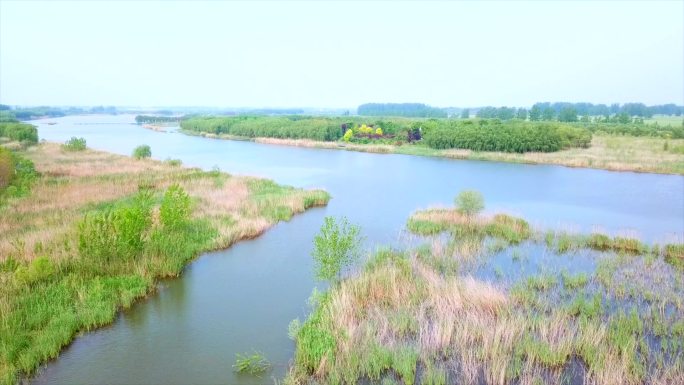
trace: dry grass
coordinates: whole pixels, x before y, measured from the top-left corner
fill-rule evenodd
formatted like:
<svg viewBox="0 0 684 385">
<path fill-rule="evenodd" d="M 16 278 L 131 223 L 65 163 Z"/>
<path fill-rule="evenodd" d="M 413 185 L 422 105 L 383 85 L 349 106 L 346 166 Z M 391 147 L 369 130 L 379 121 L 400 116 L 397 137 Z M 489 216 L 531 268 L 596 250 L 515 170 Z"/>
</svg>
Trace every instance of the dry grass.
<svg viewBox="0 0 684 385">
<path fill-rule="evenodd" d="M 379 372 L 391 377 L 401 372 L 402 365 L 396 354 L 407 347 L 416 353 L 419 368 L 437 367 L 445 369 L 448 375 L 448 383 L 471 384 L 562 384 L 569 370 L 581 370 L 586 385 L 680 384 L 684 376 L 684 370 L 679 356 L 669 357 L 675 361 L 653 362 L 651 353 L 645 353 L 637 338 L 625 346 L 616 341 L 616 315 L 579 317 L 566 311 L 567 304 L 554 296 L 543 308 L 525 305 L 516 300 L 517 296 L 505 282 L 492 283 L 479 280 L 466 273 L 446 273 L 424 262 L 419 252 L 407 254 L 388 251 L 379 253 L 356 275 L 331 288 L 312 316 L 318 323 L 303 326 L 324 333 L 328 331 L 335 341 L 331 356 L 323 355 L 313 374 L 296 361 L 285 382 L 306 384 L 321 383 L 355 383 L 366 377 L 376 380 Z M 432 260 L 455 258 L 451 251 L 435 240 L 430 248 Z M 433 219 L 461 222 L 462 217 L 450 213 L 439 212 L 426 215 Z M 300 350 L 318 346 L 308 338 L 303 346 L 298 339 L 298 358 Z M 629 352 L 635 352 L 647 361 L 641 370 L 638 366 L 641 361 Z M 399 383 L 412 384 L 415 379 L 402 377 Z"/>
<path fill-rule="evenodd" d="M 421 145 L 358 144 L 335 142 L 326 142 L 310 140 L 267 138 L 257 138 L 252 140 L 259 143 L 315 148 L 335 149 L 379 153 L 391 153 L 443 157 L 458 159 L 538 164 L 552 164 L 573 167 L 604 169 L 616 171 L 629 171 L 684 175 L 684 154 L 664 150 L 665 139 L 645 137 L 598 135 L 594 134 L 591 147 L 586 149 L 576 148 L 550 153 L 541 153 L 533 152 L 522 154 L 498 152 L 477 152 L 459 149 L 439 150 L 431 149 Z M 684 139 L 667 139 L 669 148 L 684 147 Z M 202 136 L 224 139 L 245 139 L 222 135 L 205 134 Z"/>
</svg>

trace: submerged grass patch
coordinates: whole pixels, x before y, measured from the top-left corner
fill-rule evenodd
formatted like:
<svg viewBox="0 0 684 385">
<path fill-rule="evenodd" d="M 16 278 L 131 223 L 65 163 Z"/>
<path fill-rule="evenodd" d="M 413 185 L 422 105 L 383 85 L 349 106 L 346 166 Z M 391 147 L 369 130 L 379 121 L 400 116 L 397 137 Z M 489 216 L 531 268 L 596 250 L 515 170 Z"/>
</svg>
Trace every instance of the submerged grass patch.
<svg viewBox="0 0 684 385">
<path fill-rule="evenodd" d="M 0 383 L 14 384 L 21 374 L 31 374 L 40 363 L 54 357 L 80 331 L 86 331 L 111 322 L 117 312 L 153 290 L 158 277 L 178 276 L 186 264 L 201 252 L 226 247 L 238 240 L 256 236 L 279 220 L 287 219 L 308 207 L 325 204 L 329 198 L 326 192 L 301 190 L 277 185 L 273 182 L 184 168 L 151 160 L 140 160 L 94 151 L 64 151 L 56 144 L 43 144 L 26 150 L 21 155 L 33 161 L 39 174 L 27 195 L 10 199 L 0 209 L 0 311 Z"/>
</svg>

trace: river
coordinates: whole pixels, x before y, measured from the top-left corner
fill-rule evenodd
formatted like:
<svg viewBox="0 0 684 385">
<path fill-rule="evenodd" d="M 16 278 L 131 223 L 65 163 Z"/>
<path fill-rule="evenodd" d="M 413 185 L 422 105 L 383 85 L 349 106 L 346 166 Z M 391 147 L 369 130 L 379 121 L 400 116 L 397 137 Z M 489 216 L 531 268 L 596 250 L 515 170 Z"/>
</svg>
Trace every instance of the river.
<svg viewBox="0 0 684 385">
<path fill-rule="evenodd" d="M 463 189 L 476 189 L 483 193 L 488 211 L 503 211 L 525 217 L 535 226 L 586 232 L 598 228 L 609 233 L 636 236 L 653 243 L 682 238 L 684 234 L 684 177 L 680 176 L 568 168 L 560 166 L 501 163 L 278 146 L 242 141 L 227 141 L 153 131 L 134 124 L 132 115 L 93 115 L 37 120 L 40 139 L 62 142 L 73 136 L 86 138 L 89 148 L 129 155 L 138 144 L 149 144 L 155 159 L 178 158 L 186 165 L 210 169 L 216 167 L 229 173 L 259 176 L 298 187 L 327 189 L 333 197 L 328 207 L 313 209 L 271 229 L 257 239 L 240 242 L 226 250 L 204 254 L 187 267 L 181 278 L 161 282 L 158 292 L 119 315 L 113 324 L 80 336 L 31 380 L 37 384 L 135 384 L 139 383 L 196 384 L 251 384 L 274 383 L 269 377 L 281 378 L 293 356 L 294 344 L 286 335 L 289 321 L 307 316 L 306 300 L 314 286 L 311 256 L 312 239 L 326 215 L 345 216 L 362 227 L 368 249 L 399 242 L 406 219 L 414 210 L 435 205 L 451 205 L 456 194 Z M 234 374 L 232 368 L 236 354 L 261 350 L 274 365 L 273 371 L 261 378 Z"/>
</svg>

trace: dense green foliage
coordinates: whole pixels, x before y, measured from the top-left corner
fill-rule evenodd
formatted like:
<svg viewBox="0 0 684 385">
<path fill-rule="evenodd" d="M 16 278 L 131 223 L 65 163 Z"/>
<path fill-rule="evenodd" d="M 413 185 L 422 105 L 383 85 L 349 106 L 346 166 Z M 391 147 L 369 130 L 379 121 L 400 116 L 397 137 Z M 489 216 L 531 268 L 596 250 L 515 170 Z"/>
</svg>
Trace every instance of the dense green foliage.
<svg viewBox="0 0 684 385">
<path fill-rule="evenodd" d="M 275 117 L 237 116 L 233 117 L 202 117 L 186 119 L 181 122 L 181 127 L 185 130 L 196 132 L 204 132 L 216 134 L 224 134 L 249 138 L 262 137 L 302 139 L 310 139 L 324 141 L 331 141 L 339 139 L 344 133 L 342 126 L 345 122 L 340 118 L 330 118 L 301 116 Z"/>
<path fill-rule="evenodd" d="M 670 104 L 647 106 L 643 103 L 626 103 L 621 105 L 617 103 L 612 104 L 609 106 L 605 104 L 595 104 L 584 102 L 575 103 L 561 102 L 550 103 L 548 102 L 541 103 L 534 103 L 532 108 L 538 111 L 544 111 L 549 110 L 553 117 L 561 115 L 561 111 L 574 110 L 577 115 L 582 116 L 586 115 L 591 116 L 604 116 L 624 114 L 630 117 L 634 116 L 643 117 L 650 117 L 657 114 L 668 115 L 675 115 L 679 116 L 684 114 L 684 106 L 679 106 L 674 104 Z"/>
<path fill-rule="evenodd" d="M 80 137 L 72 137 L 62 145 L 62 148 L 67 151 L 82 151 L 86 149 L 86 142 L 85 138 Z"/>
<path fill-rule="evenodd" d="M 338 279 L 343 269 L 350 266 L 358 259 L 361 240 L 360 235 L 360 229 L 357 225 L 350 224 L 346 218 L 339 219 L 339 223 L 332 217 L 329 216 L 324 218 L 324 222 L 319 232 L 314 239 L 314 250 L 311 252 L 315 262 L 315 274 L 317 279 L 321 280 L 332 281 Z"/>
<path fill-rule="evenodd" d="M 14 177 L 14 164 L 12 156 L 10 152 L 4 148 L 0 146 L 0 193 L 9 185 Z"/>
<path fill-rule="evenodd" d="M 137 159 L 151 158 L 151 149 L 149 145 L 141 145 L 136 147 L 133 151 L 132 156 Z"/>
<path fill-rule="evenodd" d="M 17 122 L 0 122 L 0 137 L 5 137 L 11 140 L 25 142 L 34 143 L 38 143 L 38 135 L 36 127 L 30 124 L 23 123 Z"/>
<path fill-rule="evenodd" d="M 23 196 L 29 193 L 31 186 L 38 175 L 35 169 L 33 162 L 9 150 L 0 147 L 0 203 L 7 198 L 15 198 Z"/>
<path fill-rule="evenodd" d="M 482 120 L 477 123 L 470 121 L 452 121 L 424 133 L 424 141 L 429 147 L 440 149 L 457 148 L 478 151 L 527 152 L 535 151 L 542 152 L 551 152 L 573 147 L 589 147 L 591 140 L 591 135 L 588 130 L 559 123 L 541 123 L 514 121 L 504 123 L 496 120 Z"/>
<path fill-rule="evenodd" d="M 596 133 L 604 133 L 614 135 L 644 136 L 666 138 L 684 138 L 684 124 L 678 126 L 636 123 L 622 123 L 598 121 L 598 122 L 587 123 L 581 122 L 576 124 Z"/>
<path fill-rule="evenodd" d="M 447 113 L 442 109 L 433 107 L 419 103 L 369 103 L 367 104 L 363 104 L 358 107 L 357 114 L 363 116 L 392 116 L 413 117 L 434 118 L 447 117 Z"/>
</svg>

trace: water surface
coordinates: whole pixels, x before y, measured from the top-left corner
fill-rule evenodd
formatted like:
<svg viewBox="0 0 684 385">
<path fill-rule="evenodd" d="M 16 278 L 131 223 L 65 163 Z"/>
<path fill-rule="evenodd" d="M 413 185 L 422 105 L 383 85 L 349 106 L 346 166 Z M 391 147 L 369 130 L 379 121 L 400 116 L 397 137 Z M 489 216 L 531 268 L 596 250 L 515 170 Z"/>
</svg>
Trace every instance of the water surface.
<svg viewBox="0 0 684 385">
<path fill-rule="evenodd" d="M 112 325 L 81 336 L 32 380 L 38 384 L 117 384 L 156 383 L 249 384 L 272 383 L 268 376 L 282 377 L 295 347 L 287 337 L 287 324 L 293 319 L 307 315 L 306 299 L 314 286 L 310 253 L 311 241 L 326 215 L 345 216 L 362 227 L 369 246 L 394 243 L 401 237 L 403 226 L 412 211 L 434 205 L 451 205 L 455 195 L 464 188 L 482 191 L 489 211 L 504 211 L 527 218 L 535 226 L 587 231 L 599 227 L 610 234 L 627 233 L 658 242 L 681 238 L 684 233 L 684 177 L 680 176 L 568 168 L 560 166 L 516 164 L 303 148 L 221 140 L 152 131 L 133 124 L 133 115 L 110 116 L 74 116 L 36 121 L 41 139 L 62 142 L 73 136 L 86 138 L 88 147 L 128 155 L 139 144 L 150 144 L 154 159 L 178 158 L 186 165 L 271 178 L 277 182 L 302 187 L 321 187 L 334 196 L 327 207 L 310 210 L 286 223 L 281 223 L 257 239 L 238 243 L 227 250 L 205 254 L 189 265 L 181 278 L 163 282 L 159 292 L 120 315 Z M 275 366 L 265 378 L 236 375 L 231 371 L 236 353 L 261 350 Z"/>
</svg>

